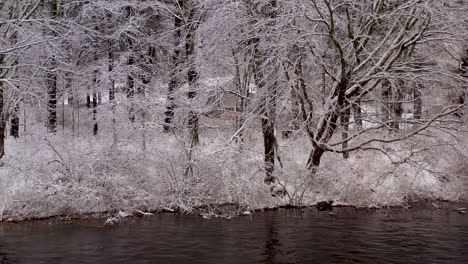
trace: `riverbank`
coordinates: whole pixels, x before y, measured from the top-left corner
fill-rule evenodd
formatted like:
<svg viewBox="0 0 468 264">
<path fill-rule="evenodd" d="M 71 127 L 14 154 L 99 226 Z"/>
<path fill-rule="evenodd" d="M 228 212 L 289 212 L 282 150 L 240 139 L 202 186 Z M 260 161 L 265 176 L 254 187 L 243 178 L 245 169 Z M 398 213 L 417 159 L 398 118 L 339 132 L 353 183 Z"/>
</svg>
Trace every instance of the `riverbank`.
<svg viewBox="0 0 468 264">
<path fill-rule="evenodd" d="M 332 217 L 339 216 L 342 211 L 368 212 L 372 211 L 381 212 L 397 213 L 401 211 L 422 210 L 444 210 L 464 216 L 467 215 L 468 205 L 468 200 L 455 202 L 436 200 L 432 201 L 426 200 L 424 201 L 417 201 L 402 205 L 384 206 L 380 207 L 372 206 L 357 206 L 341 204 L 337 204 L 325 209 L 321 208 L 318 204 L 312 205 L 295 206 L 288 204 L 275 207 L 251 209 L 243 207 L 237 204 L 214 204 L 201 206 L 195 209 L 190 213 L 170 208 L 163 208 L 149 212 L 145 212 L 137 210 L 130 212 L 125 212 L 121 211 L 115 212 L 103 212 L 87 213 L 79 215 L 58 215 L 41 218 L 34 218 L 18 220 L 5 220 L 0 222 L 6 224 L 35 224 L 39 225 L 62 224 L 67 224 L 97 227 L 109 227 L 121 223 L 137 220 L 140 218 L 151 217 L 155 215 L 169 214 L 188 215 L 196 215 L 204 219 L 217 218 L 223 218 L 229 220 L 236 217 L 254 216 L 255 214 L 272 211 L 293 210 L 303 213 L 315 212 L 328 214 Z"/>
</svg>

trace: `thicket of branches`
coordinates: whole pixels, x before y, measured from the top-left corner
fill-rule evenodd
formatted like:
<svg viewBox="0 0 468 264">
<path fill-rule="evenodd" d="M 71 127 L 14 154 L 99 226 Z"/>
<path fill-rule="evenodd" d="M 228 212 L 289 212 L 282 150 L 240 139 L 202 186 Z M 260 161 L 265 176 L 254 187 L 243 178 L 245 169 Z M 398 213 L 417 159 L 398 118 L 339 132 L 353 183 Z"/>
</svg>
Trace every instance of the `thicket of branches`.
<svg viewBox="0 0 468 264">
<path fill-rule="evenodd" d="M 5 139 L 37 134 L 43 138 L 77 139 L 101 142 L 105 148 L 116 152 L 134 142 L 140 147 L 136 152 L 145 153 L 157 144 L 182 149 L 185 161 L 181 165 L 183 177 L 193 177 L 195 164 L 209 152 L 232 148 L 241 156 L 250 151 L 261 151 L 262 162 L 260 175 L 276 194 L 286 192 L 282 177 L 289 154 L 278 143 L 297 144 L 309 153 L 294 154 L 296 159 L 306 159 L 303 178 L 313 180 L 328 153 L 340 154 L 346 160 L 364 151 L 383 154 L 395 165 L 420 158 L 419 154 L 429 148 L 424 142 L 444 133 L 456 136 L 465 131 L 465 110 L 468 69 L 468 5 L 463 1 L 315 0 L 138 0 L 119 1 L 19 0 L 15 1 L 1 0 L 0 7 L 0 157 L 9 156 Z M 393 155 L 388 145 L 401 143 L 406 154 Z"/>
</svg>

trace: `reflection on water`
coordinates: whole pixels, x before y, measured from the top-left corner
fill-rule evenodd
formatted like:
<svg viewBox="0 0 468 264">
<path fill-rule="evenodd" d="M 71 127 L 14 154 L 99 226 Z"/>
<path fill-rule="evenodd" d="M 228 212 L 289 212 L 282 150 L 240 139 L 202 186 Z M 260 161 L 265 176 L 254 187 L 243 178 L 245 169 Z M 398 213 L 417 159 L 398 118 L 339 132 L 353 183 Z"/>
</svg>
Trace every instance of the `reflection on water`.
<svg viewBox="0 0 468 264">
<path fill-rule="evenodd" d="M 265 250 L 263 254 L 264 255 L 266 256 L 264 263 L 275 263 L 275 259 L 276 255 L 281 253 L 281 245 L 278 239 L 278 233 L 275 229 L 274 224 L 274 218 L 269 221 L 268 220 L 265 226 L 266 226 L 267 239 L 265 243 Z"/>
<path fill-rule="evenodd" d="M 264 254 L 266 257 L 265 263 L 274 263 L 275 257 L 280 251 L 280 247 L 281 245 L 278 239 L 274 238 L 277 233 L 274 229 L 273 227 L 270 231 L 271 236 L 269 238 L 266 242 L 265 245 L 265 250 Z"/>
<path fill-rule="evenodd" d="M 195 216 L 169 215 L 160 215 L 117 225 L 110 228 L 103 228 L 97 225 L 69 224 L 0 224 L 0 263 L 199 263 L 402 263 L 468 263 L 466 251 L 468 247 L 468 217 L 451 210 L 434 210 L 434 208 L 422 208 L 409 210 L 395 209 L 370 212 L 346 208 L 334 210 L 334 217 L 325 212 L 292 210 L 258 213 L 250 217 L 240 217 L 229 220 L 217 218 L 213 219 L 205 219 Z"/>
<path fill-rule="evenodd" d="M 0 264 L 3 264 L 12 263 L 13 260 L 9 258 L 9 255 L 4 247 L 0 244 Z M 0 241 L 1 244 L 1 239 Z M 1 235 L 0 237 L 1 238 Z"/>
</svg>

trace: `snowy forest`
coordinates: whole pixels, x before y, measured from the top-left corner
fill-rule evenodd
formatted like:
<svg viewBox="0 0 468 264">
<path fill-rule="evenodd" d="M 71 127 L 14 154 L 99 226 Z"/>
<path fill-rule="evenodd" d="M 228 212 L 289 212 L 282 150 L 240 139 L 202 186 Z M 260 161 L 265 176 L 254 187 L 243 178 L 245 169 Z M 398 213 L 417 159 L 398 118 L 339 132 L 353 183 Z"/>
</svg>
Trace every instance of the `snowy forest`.
<svg viewBox="0 0 468 264">
<path fill-rule="evenodd" d="M 468 82 L 468 1 L 462 0 L 91 0 L 0 0 L 0 221 L 106 212 L 148 212 L 161 209 L 189 212 L 202 205 L 236 204 L 241 211 L 285 205 L 308 205 L 331 200 L 336 204 L 374 207 L 405 204 L 424 199 L 458 201 L 468 199 L 468 134 L 466 106 Z"/>
</svg>

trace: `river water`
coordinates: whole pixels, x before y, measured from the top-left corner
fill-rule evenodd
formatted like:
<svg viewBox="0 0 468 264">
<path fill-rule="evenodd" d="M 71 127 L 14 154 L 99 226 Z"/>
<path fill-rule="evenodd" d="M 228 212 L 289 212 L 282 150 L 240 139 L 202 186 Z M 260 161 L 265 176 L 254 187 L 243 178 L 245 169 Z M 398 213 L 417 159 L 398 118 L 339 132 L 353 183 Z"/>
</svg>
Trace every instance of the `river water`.
<svg viewBox="0 0 468 264">
<path fill-rule="evenodd" d="M 0 263 L 144 263 L 468 263 L 468 217 L 449 208 L 438 210 L 430 206 L 425 208 L 403 209 L 389 209 L 372 211 L 349 208 L 335 208 L 332 215 L 307 208 L 303 210 L 284 210 L 256 213 L 251 216 L 236 217 L 229 220 L 222 218 L 205 219 L 195 215 L 162 214 L 117 224 L 111 227 L 104 227 L 91 221 L 79 221 L 68 223 L 42 221 L 37 223 L 7 224 L 0 224 Z"/>
</svg>

